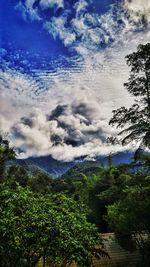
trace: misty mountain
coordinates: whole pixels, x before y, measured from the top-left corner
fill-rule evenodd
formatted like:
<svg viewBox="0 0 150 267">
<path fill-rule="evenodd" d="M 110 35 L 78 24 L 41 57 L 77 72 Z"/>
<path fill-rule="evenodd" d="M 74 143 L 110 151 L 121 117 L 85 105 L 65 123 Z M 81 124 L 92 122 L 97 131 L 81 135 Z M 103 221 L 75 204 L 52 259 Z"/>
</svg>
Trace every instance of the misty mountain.
<svg viewBox="0 0 150 267">
<path fill-rule="evenodd" d="M 92 171 L 92 168 L 99 168 L 104 166 L 108 166 L 111 163 L 115 165 L 117 164 L 128 163 L 132 161 L 133 153 L 129 152 L 121 152 L 116 154 L 115 154 L 110 157 L 106 156 L 100 156 L 94 161 L 84 161 L 83 159 L 79 159 L 75 161 L 71 162 L 66 162 L 58 161 L 54 159 L 50 156 L 32 157 L 31 157 L 27 159 L 17 159 L 13 161 L 9 162 L 9 164 L 15 164 L 20 165 L 30 170 L 35 170 L 35 169 L 46 172 L 47 173 L 52 176 L 57 177 L 62 175 L 74 167 L 83 169 L 85 168 L 87 169 L 89 165 L 89 170 Z"/>
<path fill-rule="evenodd" d="M 19 165 L 31 171 L 38 170 L 45 172 L 50 175 L 55 177 L 60 176 L 66 172 L 72 167 L 75 165 L 75 162 L 71 162 L 65 163 L 67 162 L 61 162 L 54 159 L 50 156 L 42 156 L 40 157 L 32 157 L 25 159 L 17 159 L 9 162 L 9 165 L 13 165 L 14 164 Z"/>
</svg>

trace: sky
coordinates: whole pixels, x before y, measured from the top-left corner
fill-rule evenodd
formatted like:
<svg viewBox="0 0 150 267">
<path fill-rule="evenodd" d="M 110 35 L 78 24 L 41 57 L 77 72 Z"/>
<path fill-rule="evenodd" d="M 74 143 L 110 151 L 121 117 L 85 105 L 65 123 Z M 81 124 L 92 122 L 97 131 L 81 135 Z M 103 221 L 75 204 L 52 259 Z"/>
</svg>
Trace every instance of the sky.
<svg viewBox="0 0 150 267">
<path fill-rule="evenodd" d="M 7 135 L 11 145 L 15 147 L 19 158 L 24 158 L 50 155 L 55 159 L 62 161 L 72 161 L 77 158 L 93 159 L 99 155 L 104 155 L 128 149 L 134 149 L 136 144 L 126 147 L 118 145 L 112 146 L 107 143 L 107 138 L 117 134 L 118 130 L 108 125 L 113 110 L 123 106 L 128 107 L 134 102 L 122 84 L 128 80 L 130 70 L 125 61 L 125 56 L 135 51 L 138 45 L 149 42 L 150 36 L 150 0 L 36 0 L 0 0 L 0 132 Z"/>
</svg>

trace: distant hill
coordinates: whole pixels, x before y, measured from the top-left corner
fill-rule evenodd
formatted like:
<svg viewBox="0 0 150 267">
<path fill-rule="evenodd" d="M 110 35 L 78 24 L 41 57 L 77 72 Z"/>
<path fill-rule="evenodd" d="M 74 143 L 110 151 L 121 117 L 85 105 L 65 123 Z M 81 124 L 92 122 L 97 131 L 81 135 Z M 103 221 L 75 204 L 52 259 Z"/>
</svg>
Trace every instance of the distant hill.
<svg viewBox="0 0 150 267">
<path fill-rule="evenodd" d="M 98 171 L 100 167 L 101 168 L 109 165 L 111 160 L 113 165 L 124 163 L 128 163 L 132 161 L 133 153 L 129 152 L 122 152 L 112 155 L 111 159 L 107 156 L 100 156 L 94 161 L 84 161 L 84 159 L 80 159 L 72 162 L 64 162 L 58 161 L 54 159 L 50 156 L 32 157 L 31 157 L 27 159 L 17 159 L 13 161 L 9 162 L 9 164 L 17 164 L 23 166 L 28 169 L 32 171 L 33 170 L 38 169 L 47 173 L 52 176 L 56 177 L 61 176 L 70 170 L 75 173 L 82 171 L 86 169 L 86 174 L 88 171 L 89 175 L 91 171 L 92 174 L 92 170 L 94 167 L 94 172 Z"/>
<path fill-rule="evenodd" d="M 94 174 L 95 175 L 99 173 L 102 168 L 101 163 L 98 161 L 83 161 L 85 162 L 81 162 L 77 164 L 71 168 L 66 172 L 62 175 L 62 178 L 66 179 L 70 178 L 74 178 L 76 179 L 80 177 L 82 176 L 80 175 L 85 175 L 89 176 Z"/>
<path fill-rule="evenodd" d="M 106 157 L 100 156 L 98 157 L 97 160 L 103 162 L 101 163 L 105 166 L 109 165 L 111 159 L 112 164 L 116 165 L 119 164 L 126 164 L 131 163 L 134 159 L 133 160 L 134 156 L 134 152 L 128 151 L 124 152 L 121 152 L 112 154 L 110 158 L 110 156 L 104 156 Z"/>
<path fill-rule="evenodd" d="M 79 162 L 72 167 L 66 172 L 62 175 L 65 178 L 76 178 L 82 174 L 90 176 L 91 175 L 94 173 L 95 175 L 103 168 L 109 166 L 109 164 L 117 165 L 118 164 L 124 164 L 131 163 L 133 155 L 133 153 L 129 152 L 125 152 L 127 153 L 119 153 L 115 154 L 110 157 L 106 156 L 108 157 L 99 156 L 95 161 L 85 161 Z"/>
<path fill-rule="evenodd" d="M 9 165 L 17 164 L 18 165 L 22 166 L 31 171 L 39 170 L 47 173 L 50 175 L 55 177 L 60 176 L 66 172 L 75 165 L 75 162 L 67 162 L 69 163 L 58 161 L 54 159 L 50 156 L 42 156 L 40 157 L 32 157 L 25 159 L 18 159 L 11 161 L 9 161 Z"/>
</svg>

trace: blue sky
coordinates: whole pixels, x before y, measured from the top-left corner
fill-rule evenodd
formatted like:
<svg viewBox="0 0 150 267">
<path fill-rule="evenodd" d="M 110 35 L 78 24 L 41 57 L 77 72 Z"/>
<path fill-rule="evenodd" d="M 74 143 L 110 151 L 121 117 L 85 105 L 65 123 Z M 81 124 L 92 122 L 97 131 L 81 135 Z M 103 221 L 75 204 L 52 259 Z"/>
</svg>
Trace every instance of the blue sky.
<svg viewBox="0 0 150 267">
<path fill-rule="evenodd" d="M 106 140 L 108 136 L 117 134 L 117 130 L 109 127 L 108 122 L 111 116 L 112 109 L 125 105 L 129 106 L 133 101 L 123 87 L 123 83 L 127 81 L 130 72 L 124 60 L 125 55 L 135 51 L 138 44 L 148 42 L 150 35 L 150 4 L 148 0 L 106 0 L 102 1 L 94 0 L 19 0 L 0 0 L 0 59 L 1 63 L 0 76 L 0 92 L 1 96 L 0 127 L 1 131 L 7 132 L 11 142 L 17 149 L 19 157 L 50 155 L 59 160 L 70 161 L 81 156 L 92 158 L 98 155 L 123 150 L 120 146 L 112 147 L 107 145 Z M 125 149 L 132 149 L 132 146 Z"/>
<path fill-rule="evenodd" d="M 40 56 L 40 62 L 38 62 L 37 67 L 41 67 L 41 61 L 46 60 L 46 58 L 48 62 L 50 57 L 54 58 L 60 56 L 71 56 L 76 54 L 76 52 L 65 46 L 63 42 L 58 38 L 53 38 L 52 34 L 48 34 L 47 30 L 43 28 L 44 22 L 49 21 L 49 17 L 63 17 L 67 16 L 67 25 L 69 28 L 70 21 L 76 16 L 75 11 L 75 5 L 77 1 L 64 1 L 64 8 L 60 7 L 56 4 L 47 8 L 43 10 L 41 8 L 37 1 L 32 5 L 33 9 L 38 8 L 39 19 L 33 18 L 33 16 L 28 13 L 28 6 L 25 1 L 9 0 L 2 0 L 0 3 L 0 41 L 1 47 L 5 49 L 10 53 L 15 55 L 17 51 L 23 59 L 27 60 L 27 58 L 31 56 L 31 58 L 35 56 L 36 61 Z M 98 14 L 104 14 L 115 1 L 111 0 L 97 1 L 96 0 L 87 6 L 87 12 L 94 12 Z M 26 8 L 26 15 L 24 14 Z M 31 65 L 32 65 L 32 60 L 30 61 Z"/>
</svg>

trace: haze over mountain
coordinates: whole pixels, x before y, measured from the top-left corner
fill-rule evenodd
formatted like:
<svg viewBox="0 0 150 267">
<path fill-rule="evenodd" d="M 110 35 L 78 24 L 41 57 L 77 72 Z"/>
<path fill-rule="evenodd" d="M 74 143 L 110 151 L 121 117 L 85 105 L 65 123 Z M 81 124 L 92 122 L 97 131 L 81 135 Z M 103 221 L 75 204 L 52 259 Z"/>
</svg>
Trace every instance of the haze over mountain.
<svg viewBox="0 0 150 267">
<path fill-rule="evenodd" d="M 27 159 L 19 159 L 8 162 L 8 165 L 19 165 L 30 171 L 35 171 L 39 170 L 40 171 L 45 172 L 53 177 L 58 177 L 68 172 L 71 169 L 71 173 L 73 173 L 74 168 L 78 170 L 79 169 L 83 170 L 89 168 L 92 173 L 93 169 L 95 173 L 95 168 L 100 168 L 104 167 L 109 166 L 110 162 L 110 157 L 106 156 L 100 156 L 96 159 L 93 161 L 87 160 L 89 161 L 84 161 L 84 157 L 77 160 L 70 162 L 63 162 L 55 160 L 50 156 L 42 156 L 40 157 L 31 157 Z M 111 159 L 111 163 L 115 165 L 124 163 L 122 164 L 131 163 L 133 160 L 133 154 L 129 152 L 121 152 L 123 153 L 118 153 L 114 155 L 112 155 Z"/>
</svg>

